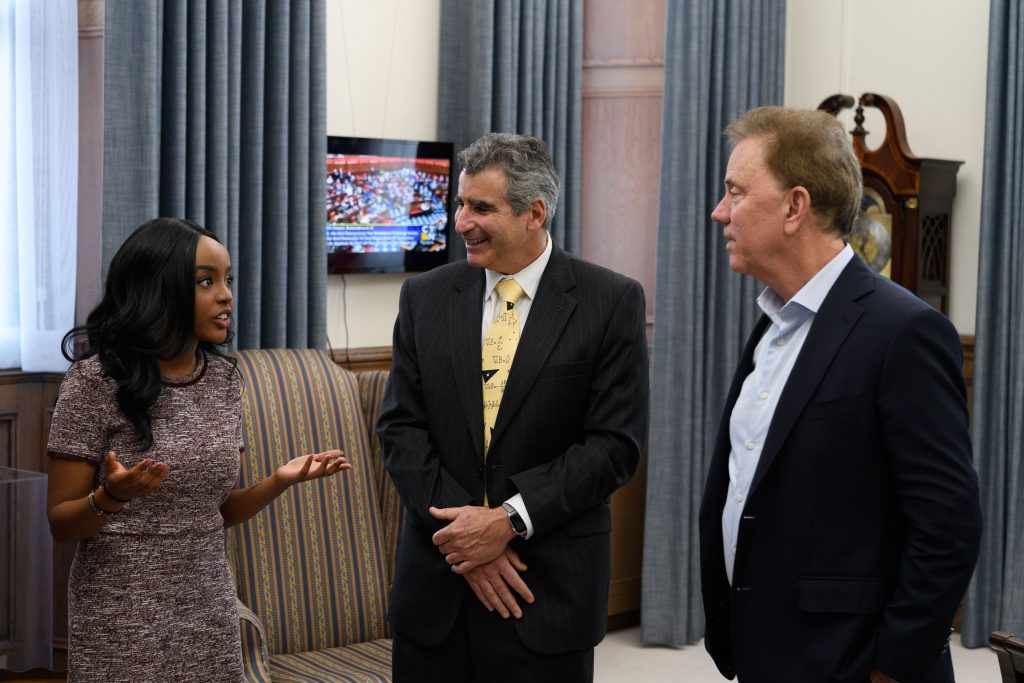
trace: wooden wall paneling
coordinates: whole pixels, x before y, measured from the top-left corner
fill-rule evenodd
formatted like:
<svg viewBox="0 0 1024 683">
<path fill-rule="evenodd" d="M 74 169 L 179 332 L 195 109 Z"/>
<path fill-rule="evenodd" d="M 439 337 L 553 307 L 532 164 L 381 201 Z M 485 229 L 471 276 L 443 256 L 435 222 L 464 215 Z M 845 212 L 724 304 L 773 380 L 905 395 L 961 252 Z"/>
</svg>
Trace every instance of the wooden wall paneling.
<svg viewBox="0 0 1024 683">
<path fill-rule="evenodd" d="M 665 0 L 633 0 L 629 3 L 618 0 L 587 0 L 584 9 L 584 63 L 593 60 L 605 62 L 613 61 L 649 61 L 659 63 L 663 62 L 666 6 Z"/>
<path fill-rule="evenodd" d="M 661 109 L 661 92 L 644 91 L 637 93 L 609 92 L 605 91 L 585 96 L 583 104 L 583 140 L 584 156 L 581 193 L 582 241 L 583 257 L 636 279 L 645 287 L 648 315 L 653 313 L 655 289 L 655 256 L 657 237 Z"/>
<path fill-rule="evenodd" d="M 652 340 L 660 167 L 661 113 L 664 71 L 664 0 L 637 0 L 628 4 L 611 0 L 587 0 L 584 11 L 584 62 L 583 66 L 581 215 L 583 258 L 635 278 L 643 285 L 647 300 L 648 340 Z M 612 578 L 609 597 L 609 624 L 613 628 L 636 623 L 639 618 L 646 481 L 646 453 L 634 479 L 612 496 Z"/>
<path fill-rule="evenodd" d="M 46 449 L 49 427 L 63 375 L 56 373 L 27 373 L 14 371 L 0 373 L 0 465 L 26 470 L 46 473 L 50 467 Z M 76 546 L 74 542 L 52 542 L 53 570 L 53 635 L 56 648 L 66 648 L 67 634 L 67 608 L 66 599 L 67 581 Z"/>
<path fill-rule="evenodd" d="M 4 413 L 0 415 L 0 467 L 13 467 L 13 458 L 16 451 L 15 438 L 17 427 L 17 414 Z M 0 394 L 4 390 L 0 387 Z M 0 398 L 0 404 L 4 400 Z"/>
<path fill-rule="evenodd" d="M 41 403 L 39 385 L 40 379 L 38 373 L 6 372 L 0 375 L 0 419 L 6 426 L 9 436 L 0 445 L 0 464 L 17 469 L 24 469 L 43 472 L 40 451 L 38 428 L 41 421 Z"/>
<path fill-rule="evenodd" d="M 330 349 L 331 358 L 338 364 L 353 372 L 369 370 L 391 370 L 392 348 L 388 346 L 375 347 Z"/>
</svg>

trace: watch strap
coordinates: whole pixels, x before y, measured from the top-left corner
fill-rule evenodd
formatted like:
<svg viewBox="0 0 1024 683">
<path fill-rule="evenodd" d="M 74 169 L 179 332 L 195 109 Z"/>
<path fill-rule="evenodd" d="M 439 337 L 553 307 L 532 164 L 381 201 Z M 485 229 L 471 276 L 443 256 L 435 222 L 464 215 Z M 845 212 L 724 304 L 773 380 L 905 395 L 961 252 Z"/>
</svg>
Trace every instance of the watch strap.
<svg viewBox="0 0 1024 683">
<path fill-rule="evenodd" d="M 525 538 L 528 532 L 528 530 L 525 523 L 515 507 L 506 502 L 502 504 L 507 514 L 510 525 L 514 533 L 521 538 Z"/>
</svg>

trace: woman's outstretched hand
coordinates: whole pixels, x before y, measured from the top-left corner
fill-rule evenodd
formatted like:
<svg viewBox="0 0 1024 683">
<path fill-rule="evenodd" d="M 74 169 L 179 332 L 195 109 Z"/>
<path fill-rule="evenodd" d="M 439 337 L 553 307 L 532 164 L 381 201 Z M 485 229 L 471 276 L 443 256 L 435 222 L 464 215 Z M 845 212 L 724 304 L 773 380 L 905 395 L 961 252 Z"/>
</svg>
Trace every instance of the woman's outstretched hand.
<svg viewBox="0 0 1024 683">
<path fill-rule="evenodd" d="M 125 468 L 117 459 L 115 451 L 110 450 L 106 458 L 106 480 L 103 487 L 109 495 L 121 501 L 125 501 L 150 495 L 160 488 L 169 471 L 168 464 L 161 462 L 155 462 L 150 458 L 145 459 L 129 469 Z"/>
<path fill-rule="evenodd" d="M 298 483 L 332 475 L 341 470 L 350 469 L 351 465 L 346 458 L 342 450 L 330 450 L 325 452 L 298 457 L 281 466 L 276 472 L 277 479 L 287 487 Z"/>
</svg>

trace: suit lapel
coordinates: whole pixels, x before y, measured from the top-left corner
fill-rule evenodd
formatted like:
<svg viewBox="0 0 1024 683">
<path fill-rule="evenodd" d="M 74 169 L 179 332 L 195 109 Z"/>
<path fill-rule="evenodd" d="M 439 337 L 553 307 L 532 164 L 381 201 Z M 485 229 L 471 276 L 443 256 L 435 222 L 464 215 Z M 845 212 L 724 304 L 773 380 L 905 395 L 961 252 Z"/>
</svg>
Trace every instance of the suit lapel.
<svg viewBox="0 0 1024 683">
<path fill-rule="evenodd" d="M 721 423 L 718 436 L 716 440 L 716 448 L 714 454 L 716 458 L 724 458 L 726 464 L 731 449 L 729 438 L 729 420 L 733 409 L 737 401 L 745 379 L 754 370 L 754 353 L 758 343 L 771 323 L 767 315 L 762 315 L 755 325 L 740 356 L 738 366 L 733 378 L 726 398 L 724 415 L 725 419 Z"/>
<path fill-rule="evenodd" d="M 781 395 L 773 417 L 750 489 L 750 495 L 754 492 L 779 452 L 789 433 L 835 358 L 841 346 L 863 313 L 863 308 L 855 301 L 873 289 L 872 273 L 856 256 L 845 268 L 825 299 L 815 317 L 810 330 Z"/>
<path fill-rule="evenodd" d="M 507 386 L 503 395 L 491 442 L 492 448 L 525 400 L 536 378 L 559 339 L 577 304 L 576 298 L 567 293 L 576 286 L 571 272 L 569 257 L 557 247 L 553 247 L 551 256 L 539 285 L 536 298 L 532 305 L 516 351 Z"/>
<path fill-rule="evenodd" d="M 479 458 L 483 459 L 483 423 L 481 361 L 481 340 L 484 276 L 482 269 L 472 267 L 467 264 L 464 270 L 454 278 L 452 284 L 455 291 L 447 300 L 449 347 L 457 394 Z"/>
<path fill-rule="evenodd" d="M 717 515 L 721 514 L 722 507 L 721 502 L 727 494 L 729 480 L 728 465 L 731 448 L 729 437 L 729 426 L 731 414 L 737 400 L 745 379 L 754 368 L 753 357 L 758 342 L 769 325 L 771 320 L 763 314 L 755 325 L 740 356 L 725 402 L 725 407 L 718 431 L 705 485 L 705 499 L 713 501 L 710 508 L 714 510 Z"/>
</svg>

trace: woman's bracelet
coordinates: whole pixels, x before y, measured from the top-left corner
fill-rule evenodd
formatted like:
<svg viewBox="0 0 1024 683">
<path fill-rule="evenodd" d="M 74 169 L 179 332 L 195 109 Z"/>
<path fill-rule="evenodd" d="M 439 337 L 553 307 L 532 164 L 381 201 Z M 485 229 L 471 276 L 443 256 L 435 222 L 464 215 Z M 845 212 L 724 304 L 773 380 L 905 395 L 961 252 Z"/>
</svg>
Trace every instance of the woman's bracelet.
<svg viewBox="0 0 1024 683">
<path fill-rule="evenodd" d="M 110 493 L 109 489 L 104 485 L 106 484 L 101 484 L 100 487 L 108 497 L 117 502 L 123 504 L 127 504 L 132 499 L 123 499 L 116 496 Z"/>
<path fill-rule="evenodd" d="M 91 510 L 98 516 L 106 517 L 120 513 L 122 510 L 108 511 L 100 508 L 95 501 L 95 491 L 90 491 L 87 497 L 88 504 Z"/>
</svg>

